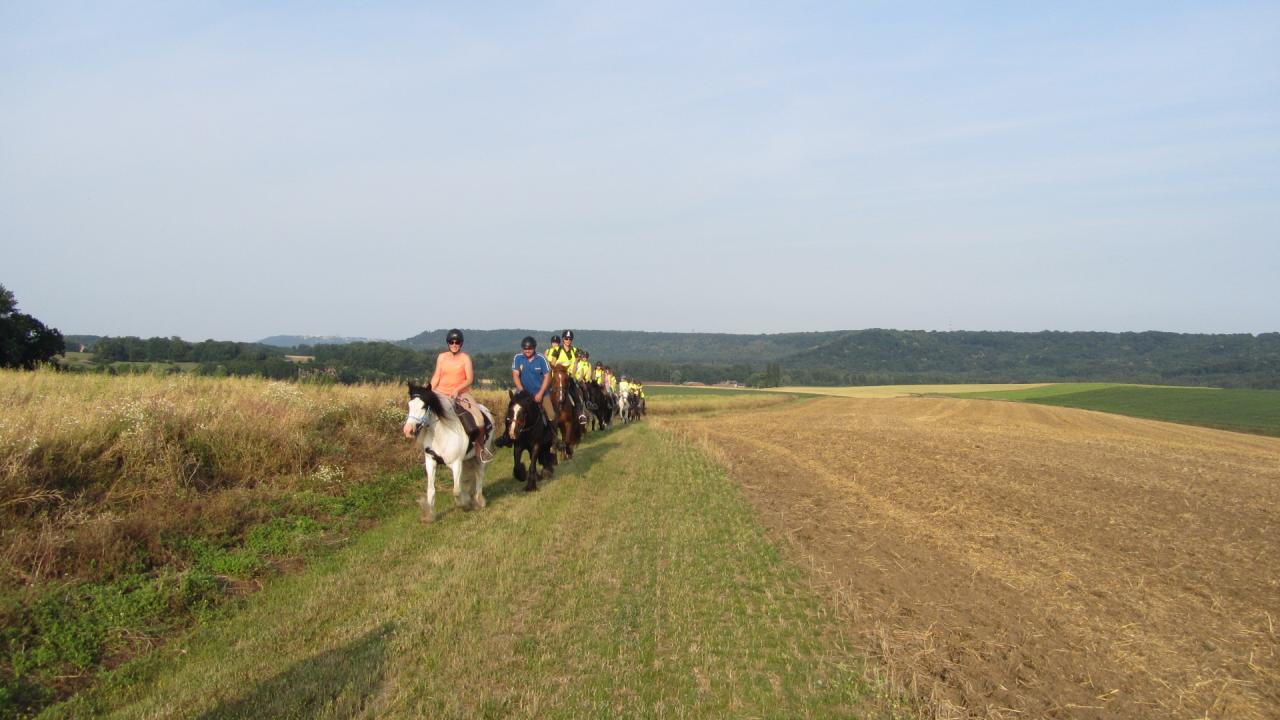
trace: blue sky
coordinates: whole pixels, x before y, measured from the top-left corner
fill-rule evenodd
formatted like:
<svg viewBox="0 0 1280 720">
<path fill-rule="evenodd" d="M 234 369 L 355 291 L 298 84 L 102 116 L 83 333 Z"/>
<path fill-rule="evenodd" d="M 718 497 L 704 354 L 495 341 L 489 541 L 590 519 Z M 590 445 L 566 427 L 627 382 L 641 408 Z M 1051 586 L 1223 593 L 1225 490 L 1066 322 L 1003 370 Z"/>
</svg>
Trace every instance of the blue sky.
<svg viewBox="0 0 1280 720">
<path fill-rule="evenodd" d="M 255 339 L 280 332 L 402 338 L 437 327 L 560 327 L 686 331 L 769 332 L 855 328 L 1259 332 L 1280 329 L 1280 3 L 363 3 L 2 3 L 0 7 L 0 283 L 14 291 L 23 310 L 66 332 Z"/>
</svg>

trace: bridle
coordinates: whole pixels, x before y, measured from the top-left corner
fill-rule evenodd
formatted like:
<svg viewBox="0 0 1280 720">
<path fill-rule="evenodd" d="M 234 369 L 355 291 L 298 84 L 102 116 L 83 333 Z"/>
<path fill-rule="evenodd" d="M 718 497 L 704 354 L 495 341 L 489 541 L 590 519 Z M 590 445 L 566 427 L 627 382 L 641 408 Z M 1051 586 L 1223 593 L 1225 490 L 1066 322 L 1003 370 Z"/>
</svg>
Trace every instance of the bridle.
<svg viewBox="0 0 1280 720">
<path fill-rule="evenodd" d="M 412 395 L 409 404 L 409 410 L 407 421 L 415 423 L 417 427 L 415 434 L 419 433 L 433 422 L 433 414 L 423 398 L 417 395 Z M 444 465 L 446 461 L 432 448 L 424 443 L 423 449 L 424 454 L 432 458 L 437 464 Z"/>
<path fill-rule="evenodd" d="M 539 423 L 539 418 L 542 413 L 538 403 L 529 396 L 527 403 L 513 399 L 510 409 L 511 417 L 507 423 L 507 431 L 508 437 L 512 437 L 511 427 L 519 420 L 521 411 L 526 411 L 533 419 L 521 421 L 521 429 L 515 432 L 515 436 L 520 436 L 532 431 Z"/>
<path fill-rule="evenodd" d="M 409 404 L 409 411 L 406 420 L 415 423 L 421 429 L 431 423 L 431 418 L 433 414 L 423 398 L 417 395 L 412 395 Z"/>
</svg>

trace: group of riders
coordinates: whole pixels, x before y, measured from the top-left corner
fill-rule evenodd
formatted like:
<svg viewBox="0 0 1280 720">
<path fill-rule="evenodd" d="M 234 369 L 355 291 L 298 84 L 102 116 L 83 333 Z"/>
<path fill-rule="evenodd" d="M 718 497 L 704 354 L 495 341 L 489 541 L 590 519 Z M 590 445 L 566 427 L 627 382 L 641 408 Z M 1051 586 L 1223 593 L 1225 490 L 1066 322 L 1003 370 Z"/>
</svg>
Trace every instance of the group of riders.
<svg viewBox="0 0 1280 720">
<path fill-rule="evenodd" d="M 628 420 L 644 415 L 645 395 L 643 383 L 627 376 L 617 374 L 600 360 L 592 364 L 589 351 L 575 346 L 573 329 L 551 337 L 550 345 L 544 353 L 538 353 L 536 340 L 530 335 L 521 340 L 521 351 L 513 357 L 512 380 L 517 393 L 527 393 L 542 410 L 547 420 L 555 430 L 555 446 L 564 451 L 566 440 L 555 421 L 561 410 L 558 404 L 565 401 L 583 431 L 573 433 L 575 437 L 586 432 L 592 416 L 600 428 L 608 427 L 616 414 Z M 430 387 L 437 393 L 450 399 L 458 416 L 474 445 L 477 458 L 486 462 L 490 459 L 485 440 L 489 429 L 481 406 L 470 393 L 474 370 L 471 359 L 462 349 L 464 335 L 459 329 L 451 329 L 446 335 L 447 350 L 438 356 Z M 562 398 L 550 391 L 556 369 L 565 374 L 568 387 Z M 498 446 L 509 445 L 511 441 L 504 434 L 495 440 Z"/>
</svg>

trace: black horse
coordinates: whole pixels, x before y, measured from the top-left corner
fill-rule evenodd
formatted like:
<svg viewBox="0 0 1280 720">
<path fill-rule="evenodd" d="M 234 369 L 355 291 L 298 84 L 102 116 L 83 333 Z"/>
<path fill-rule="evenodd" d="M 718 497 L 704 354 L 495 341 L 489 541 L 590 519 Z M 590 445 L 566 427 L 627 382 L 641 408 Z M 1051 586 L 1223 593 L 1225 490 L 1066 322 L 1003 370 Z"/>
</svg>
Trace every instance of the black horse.
<svg viewBox="0 0 1280 720">
<path fill-rule="evenodd" d="M 611 424 L 615 407 L 613 399 L 609 393 L 605 392 L 600 383 L 592 382 L 585 385 L 587 406 L 591 411 L 591 430 L 602 430 L 608 428 Z"/>
<path fill-rule="evenodd" d="M 546 419 L 541 407 L 527 391 L 509 392 L 509 404 L 504 421 L 505 431 L 501 444 L 513 446 L 513 476 L 516 480 L 525 482 L 524 491 L 537 491 L 537 480 L 544 475 L 548 477 L 553 473 L 556 463 L 554 448 L 555 439 L 554 428 Z M 522 463 L 522 454 L 527 451 L 529 455 L 529 466 L 527 470 Z"/>
</svg>

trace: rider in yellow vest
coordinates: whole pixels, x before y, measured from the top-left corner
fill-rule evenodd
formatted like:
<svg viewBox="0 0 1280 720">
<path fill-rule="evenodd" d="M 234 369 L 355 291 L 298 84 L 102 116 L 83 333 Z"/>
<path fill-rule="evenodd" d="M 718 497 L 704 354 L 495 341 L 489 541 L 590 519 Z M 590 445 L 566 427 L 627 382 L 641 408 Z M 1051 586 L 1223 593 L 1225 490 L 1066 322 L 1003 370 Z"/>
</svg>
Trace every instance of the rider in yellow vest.
<svg viewBox="0 0 1280 720">
<path fill-rule="evenodd" d="M 574 334 L 572 330 L 565 330 L 561 336 L 552 338 L 552 345 L 545 354 L 547 361 L 553 365 L 563 365 L 568 372 L 570 383 L 570 398 L 578 414 L 579 423 L 584 425 L 588 422 L 585 412 L 586 406 L 580 390 L 575 380 L 575 368 L 578 358 L 578 350 L 573 347 Z"/>
<path fill-rule="evenodd" d="M 589 359 L 589 353 L 585 350 L 579 350 L 579 356 L 575 361 L 573 370 L 575 380 L 581 383 L 587 383 L 591 381 L 591 365 Z"/>
</svg>

